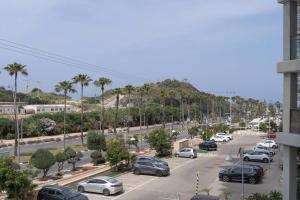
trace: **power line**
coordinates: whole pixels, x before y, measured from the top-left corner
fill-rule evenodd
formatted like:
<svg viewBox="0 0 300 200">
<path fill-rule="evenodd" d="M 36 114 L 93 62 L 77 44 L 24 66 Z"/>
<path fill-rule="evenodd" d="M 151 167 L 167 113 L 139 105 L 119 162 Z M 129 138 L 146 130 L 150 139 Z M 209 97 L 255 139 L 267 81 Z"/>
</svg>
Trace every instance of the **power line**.
<svg viewBox="0 0 300 200">
<path fill-rule="evenodd" d="M 54 62 L 61 64 L 75 67 L 83 69 L 88 71 L 88 69 L 81 67 L 77 67 L 80 65 L 81 66 L 89 66 L 94 68 L 93 72 L 105 73 L 106 74 L 114 76 L 118 76 L 120 78 L 128 80 L 128 77 L 133 77 L 136 79 L 141 79 L 149 81 L 148 79 L 135 75 L 121 72 L 106 68 L 107 67 L 100 66 L 79 60 L 53 53 L 40 49 L 19 43 L 8 40 L 1 38 L 0 39 L 0 45 L 2 45 L 0 48 L 11 51 L 26 55 L 31 56 L 49 61 Z M 89 69 L 91 72 L 92 70 Z M 98 70 L 101 69 L 101 71 Z"/>
</svg>

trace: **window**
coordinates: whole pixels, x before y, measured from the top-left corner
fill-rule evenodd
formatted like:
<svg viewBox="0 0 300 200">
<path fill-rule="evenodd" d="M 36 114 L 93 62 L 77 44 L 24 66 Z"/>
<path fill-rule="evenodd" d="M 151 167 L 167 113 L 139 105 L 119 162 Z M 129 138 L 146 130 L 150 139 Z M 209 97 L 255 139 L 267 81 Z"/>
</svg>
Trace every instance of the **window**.
<svg viewBox="0 0 300 200">
<path fill-rule="evenodd" d="M 61 192 L 57 191 L 56 190 L 56 195 L 59 196 L 63 196 L 63 194 Z"/>
<path fill-rule="evenodd" d="M 51 111 L 54 111 L 53 107 L 52 109 L 51 107 Z"/>
<path fill-rule="evenodd" d="M 70 111 L 70 108 L 67 108 L 68 111 Z"/>
<path fill-rule="evenodd" d="M 58 108 L 55 108 L 55 111 L 58 111 Z"/>
<path fill-rule="evenodd" d="M 40 112 L 40 109 L 37 109 L 37 112 Z"/>
<path fill-rule="evenodd" d="M 62 108 L 58 109 L 61 111 L 62 111 Z"/>
<path fill-rule="evenodd" d="M 97 182 L 96 181 L 95 179 L 94 179 L 91 180 L 87 182 L 90 183 L 92 184 Z"/>
<path fill-rule="evenodd" d="M 95 183 L 100 184 L 106 184 L 107 182 L 103 180 L 99 179 L 97 179 L 96 178 Z"/>
<path fill-rule="evenodd" d="M 235 168 L 233 168 L 232 171 L 232 173 L 237 174 L 241 173 L 242 169 L 239 167 Z"/>
</svg>

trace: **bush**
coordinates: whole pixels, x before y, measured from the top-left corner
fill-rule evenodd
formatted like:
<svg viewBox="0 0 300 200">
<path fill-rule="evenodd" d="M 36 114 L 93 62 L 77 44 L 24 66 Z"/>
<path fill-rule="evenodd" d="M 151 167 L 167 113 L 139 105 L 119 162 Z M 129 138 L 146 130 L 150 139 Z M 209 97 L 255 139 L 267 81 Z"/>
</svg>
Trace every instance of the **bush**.
<svg viewBox="0 0 300 200">
<path fill-rule="evenodd" d="M 169 134 L 165 129 L 156 129 L 148 134 L 148 141 L 151 147 L 152 148 L 156 150 L 158 156 L 170 156 L 171 154 L 172 142 L 172 138 Z"/>
<path fill-rule="evenodd" d="M 58 142 L 62 141 L 61 138 L 55 138 L 55 141 Z"/>
<path fill-rule="evenodd" d="M 114 166 L 116 172 L 117 170 L 118 172 L 118 165 L 121 161 L 125 160 L 127 161 L 129 157 L 129 153 L 127 149 L 125 148 L 124 144 L 121 140 L 113 139 L 109 141 L 107 145 L 107 159 L 110 163 L 111 166 Z"/>
<path fill-rule="evenodd" d="M 107 151 L 106 150 L 106 142 L 105 137 L 102 133 L 95 131 L 89 131 L 87 135 L 87 146 L 89 150 Z"/>
<path fill-rule="evenodd" d="M 283 200 L 282 194 L 280 192 L 274 191 L 272 191 L 268 194 L 255 193 L 248 197 L 246 200 Z"/>
<path fill-rule="evenodd" d="M 56 161 L 54 156 L 51 152 L 46 149 L 39 149 L 31 156 L 30 160 L 30 164 L 31 164 L 38 169 L 43 170 L 43 178 L 45 178 L 50 168 L 50 167 L 54 165 Z"/>
<path fill-rule="evenodd" d="M 96 150 L 97 151 L 92 152 L 90 156 L 92 160 L 92 162 L 95 166 L 96 165 L 102 164 L 106 162 L 105 157 L 104 159 L 101 152 Z"/>
<path fill-rule="evenodd" d="M 1 191 L 6 191 L 7 194 L 9 198 L 20 199 L 24 199 L 29 195 L 27 194 L 31 193 L 36 186 L 32 183 L 32 179 L 36 176 L 37 173 L 33 171 L 28 169 L 24 170 L 20 170 L 19 168 L 13 167 L 17 164 L 13 163 L 13 158 L 9 157 L 4 157 L 6 158 L 0 158 L 0 187 Z"/>
</svg>

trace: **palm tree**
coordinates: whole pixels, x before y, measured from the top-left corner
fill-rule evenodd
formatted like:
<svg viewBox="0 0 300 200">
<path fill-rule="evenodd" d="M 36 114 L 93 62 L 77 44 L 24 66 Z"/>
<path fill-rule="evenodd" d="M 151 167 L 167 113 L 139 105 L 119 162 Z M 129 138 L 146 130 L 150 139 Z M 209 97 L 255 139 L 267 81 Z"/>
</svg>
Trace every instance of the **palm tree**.
<svg viewBox="0 0 300 200">
<path fill-rule="evenodd" d="M 75 83 L 80 83 L 81 91 L 81 123 L 80 127 L 81 133 L 81 142 L 83 146 L 83 144 L 83 115 L 83 90 L 84 86 L 88 86 L 90 84 L 88 83 L 92 81 L 92 80 L 88 75 L 84 74 L 78 74 L 77 76 L 73 77 L 74 84 Z"/>
<path fill-rule="evenodd" d="M 28 72 L 26 68 L 26 65 L 23 65 L 19 63 L 13 62 L 15 63 L 9 64 L 5 67 L 4 68 L 9 74 L 10 76 L 14 76 L 14 82 L 15 86 L 13 96 L 15 111 L 15 138 L 14 136 L 15 142 L 14 151 L 14 155 L 17 156 L 17 150 L 19 133 L 18 118 L 18 107 L 16 102 L 17 98 L 17 80 L 19 72 L 22 75 L 27 76 L 28 74 Z"/>
<path fill-rule="evenodd" d="M 125 88 L 126 91 L 128 95 L 128 99 L 127 108 L 128 109 L 127 114 L 127 127 L 128 125 L 127 129 L 128 127 L 127 131 L 129 134 L 130 130 L 130 127 L 129 118 L 131 114 L 130 115 L 131 111 L 130 106 L 132 105 L 130 105 L 131 103 L 131 95 L 134 89 L 134 87 L 133 86 L 129 84 L 130 85 L 126 85 Z"/>
<path fill-rule="evenodd" d="M 162 113 L 162 123 L 164 129 L 165 127 L 165 103 L 167 95 L 166 90 L 162 89 L 160 92 L 161 103 Z"/>
<path fill-rule="evenodd" d="M 64 141 L 64 150 L 65 148 L 66 129 L 66 106 L 67 94 L 70 93 L 74 93 L 77 91 L 74 88 L 73 83 L 69 81 L 62 81 L 64 82 L 60 82 L 56 85 L 55 86 L 55 91 L 58 92 L 63 92 L 64 96 L 64 127 L 63 131 L 64 137 L 63 143 Z"/>
<path fill-rule="evenodd" d="M 145 93 L 145 91 L 143 87 L 141 87 L 137 89 L 137 93 L 139 94 L 139 101 L 138 99 L 139 103 L 139 115 L 140 127 L 140 131 L 142 128 L 142 113 L 143 101 L 143 97 Z"/>
<path fill-rule="evenodd" d="M 121 88 L 115 88 L 112 92 L 112 94 L 116 95 L 115 113 L 113 128 L 114 128 L 114 133 L 117 134 L 117 129 L 116 131 L 118 119 L 118 112 L 120 100 L 120 96 L 123 92 Z"/>
<path fill-rule="evenodd" d="M 147 96 L 145 109 L 144 112 L 144 125 L 146 124 L 148 130 L 148 116 L 147 112 L 148 106 L 149 98 L 150 84 L 146 84 L 148 83 L 145 84 L 142 86 L 146 96 Z"/>
<path fill-rule="evenodd" d="M 102 112 L 101 125 L 102 132 L 104 135 L 104 129 L 105 125 L 104 127 L 105 121 L 105 115 L 104 111 L 105 113 L 104 102 L 104 92 L 105 86 L 111 84 L 112 82 L 111 80 L 105 77 L 100 77 L 98 80 L 94 81 L 94 85 L 101 88 L 101 99 L 102 109 L 101 114 Z"/>
</svg>

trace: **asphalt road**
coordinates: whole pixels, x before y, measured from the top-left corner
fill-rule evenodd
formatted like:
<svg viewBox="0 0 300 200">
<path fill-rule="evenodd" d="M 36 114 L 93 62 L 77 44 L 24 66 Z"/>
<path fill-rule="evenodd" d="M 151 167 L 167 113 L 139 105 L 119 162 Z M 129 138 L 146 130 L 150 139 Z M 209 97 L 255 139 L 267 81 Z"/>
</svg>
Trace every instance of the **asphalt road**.
<svg viewBox="0 0 300 200">
<path fill-rule="evenodd" d="M 50 142 L 35 144 L 25 145 L 21 145 L 20 148 L 20 152 L 24 153 L 33 152 L 41 148 L 47 149 L 48 148 L 58 148 L 63 147 L 63 141 L 59 141 L 61 142 Z M 147 129 L 137 130 L 132 130 L 128 135 L 126 132 L 128 138 L 129 137 L 130 137 L 137 134 L 144 134 L 161 126 L 162 125 L 154 125 L 156 126 L 151 126 Z M 70 139 L 66 140 L 66 146 L 72 145 L 81 144 L 81 140 L 80 138 L 76 138 L 74 139 Z M 7 152 L 11 155 L 13 155 L 14 149 L 14 147 L 6 147 L 0 149 L 0 153 Z M 106 134 L 106 138 L 109 139 L 113 138 L 116 136 L 112 133 L 110 134 Z M 116 134 L 118 135 L 122 135 L 126 133 L 125 132 L 120 132 Z M 167 128 L 168 128 L 172 125 L 170 124 L 166 124 Z M 181 125 L 174 125 L 174 128 L 176 128 L 180 126 Z M 86 142 L 86 138 L 84 138 L 84 142 Z"/>
<path fill-rule="evenodd" d="M 236 157 L 237 151 L 241 146 L 247 149 L 252 149 L 254 145 L 260 138 L 257 136 L 236 136 L 234 140 L 226 144 L 220 144 L 217 152 L 207 154 L 200 156 L 196 159 L 176 158 L 167 159 L 171 168 L 171 175 L 168 177 L 159 177 L 142 175 L 138 176 L 128 173 L 120 176 L 117 178 L 123 181 L 125 193 L 108 197 L 97 194 L 86 193 L 90 200 L 112 199 L 117 200 L 154 200 L 189 200 L 195 193 L 196 174 L 199 172 L 200 185 L 199 186 L 200 190 L 207 188 L 211 188 L 211 194 L 220 195 L 224 189 L 232 193 L 232 199 L 239 199 L 241 188 L 241 183 L 223 183 L 218 180 L 218 172 L 222 169 L 238 163 L 239 161 Z M 255 185 L 246 184 L 245 189 L 246 195 L 256 192 L 268 192 L 278 187 L 280 176 L 276 167 L 276 160 L 271 166 L 271 170 L 268 171 L 262 183 Z M 229 153 L 235 157 L 232 161 L 224 160 Z"/>
</svg>

